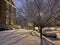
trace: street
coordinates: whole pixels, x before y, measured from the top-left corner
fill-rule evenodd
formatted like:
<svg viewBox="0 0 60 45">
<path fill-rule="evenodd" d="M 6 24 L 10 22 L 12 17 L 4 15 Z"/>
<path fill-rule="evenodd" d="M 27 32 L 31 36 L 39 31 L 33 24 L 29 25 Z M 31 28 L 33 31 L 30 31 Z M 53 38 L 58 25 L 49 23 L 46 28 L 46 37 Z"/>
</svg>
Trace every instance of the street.
<svg viewBox="0 0 60 45">
<path fill-rule="evenodd" d="M 0 0 L 0 8 L 1 6 L 0 11 L 0 45 L 60 45 L 60 0 Z"/>
<path fill-rule="evenodd" d="M 40 41 L 39 37 L 31 35 L 32 30 L 28 30 L 18 29 L 17 30 L 13 30 L 3 31 L 0 32 L 0 45 L 39 45 L 40 43 L 39 39 Z"/>
<path fill-rule="evenodd" d="M 0 45 L 54 45 L 52 44 L 56 45 L 60 45 L 59 41 L 60 43 L 60 40 L 56 41 L 49 42 L 50 40 L 45 37 L 44 37 L 41 39 L 40 40 L 39 33 L 37 32 L 32 30 L 20 29 L 16 29 L 14 30 L 1 31 L 0 34 Z"/>
</svg>

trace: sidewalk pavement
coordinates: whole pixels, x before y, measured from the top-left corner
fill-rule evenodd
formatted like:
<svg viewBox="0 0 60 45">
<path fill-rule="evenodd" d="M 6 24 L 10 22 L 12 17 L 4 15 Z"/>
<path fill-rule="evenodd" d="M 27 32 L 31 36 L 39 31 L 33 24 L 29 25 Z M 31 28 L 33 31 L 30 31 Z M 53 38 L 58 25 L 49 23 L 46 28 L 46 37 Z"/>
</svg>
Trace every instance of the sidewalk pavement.
<svg viewBox="0 0 60 45">
<path fill-rule="evenodd" d="M 52 44 L 51 45 L 55 45 L 53 41 L 42 35 L 42 39 L 40 39 L 42 41 L 41 43 L 45 43 L 41 45 L 47 45 L 47 43 L 48 43 L 48 45 Z M 40 38 L 40 33 L 38 33 L 37 31 L 34 31 L 37 35 Z M 32 34 L 34 35 L 33 33 Z M 48 42 L 46 43 L 46 42 Z M 43 40 L 44 40 L 44 41 Z"/>
</svg>

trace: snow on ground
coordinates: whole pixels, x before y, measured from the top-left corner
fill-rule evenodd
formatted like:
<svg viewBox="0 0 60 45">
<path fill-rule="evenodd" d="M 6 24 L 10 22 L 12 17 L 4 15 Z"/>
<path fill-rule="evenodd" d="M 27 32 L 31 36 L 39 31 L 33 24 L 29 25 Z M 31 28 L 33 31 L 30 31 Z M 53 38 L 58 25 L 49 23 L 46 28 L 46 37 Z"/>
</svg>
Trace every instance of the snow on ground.
<svg viewBox="0 0 60 45">
<path fill-rule="evenodd" d="M 25 30 L 21 29 L 19 30 L 14 30 L 2 31 L 0 33 L 0 45 L 39 45 L 40 41 L 39 42 L 40 39 L 38 37 L 34 36 L 31 35 L 32 31 L 33 30 Z"/>
<path fill-rule="evenodd" d="M 42 38 L 44 39 L 40 39 L 39 34 L 38 32 L 30 30 L 22 29 L 17 29 L 13 30 L 9 30 L 5 31 L 0 31 L 0 45 L 51 45 L 51 43 L 49 43 L 46 39 Z M 52 42 L 56 45 L 60 45 L 60 40 L 57 40 Z M 40 42 L 41 42 L 41 43 L 40 44 Z"/>
</svg>

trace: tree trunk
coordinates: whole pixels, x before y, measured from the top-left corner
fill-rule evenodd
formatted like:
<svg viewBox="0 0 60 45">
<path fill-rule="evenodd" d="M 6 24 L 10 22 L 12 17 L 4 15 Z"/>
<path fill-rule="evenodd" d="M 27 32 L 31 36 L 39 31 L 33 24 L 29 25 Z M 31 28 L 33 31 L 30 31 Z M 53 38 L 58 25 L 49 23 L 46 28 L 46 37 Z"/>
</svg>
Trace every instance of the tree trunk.
<svg viewBox="0 0 60 45">
<path fill-rule="evenodd" d="M 42 28 L 40 26 L 39 30 L 40 34 L 40 38 L 42 38 Z"/>
</svg>

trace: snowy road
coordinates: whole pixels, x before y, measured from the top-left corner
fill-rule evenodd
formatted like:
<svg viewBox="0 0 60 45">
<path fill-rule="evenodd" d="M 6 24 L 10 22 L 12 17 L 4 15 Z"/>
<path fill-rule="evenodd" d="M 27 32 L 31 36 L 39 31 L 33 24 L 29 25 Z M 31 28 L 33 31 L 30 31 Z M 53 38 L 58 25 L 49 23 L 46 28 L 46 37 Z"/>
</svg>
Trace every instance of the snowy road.
<svg viewBox="0 0 60 45">
<path fill-rule="evenodd" d="M 0 45 L 52 45 L 52 43 L 47 41 L 48 40 L 50 40 L 44 37 L 41 39 L 40 40 L 39 33 L 38 32 L 30 30 L 22 29 L 15 29 L 17 30 L 12 30 L 4 31 L 0 31 Z M 60 45 L 60 40 L 58 40 L 54 41 L 56 40 L 53 41 L 52 40 L 53 44 L 58 45 Z M 40 42 L 41 40 L 41 44 Z"/>
<path fill-rule="evenodd" d="M 34 32 L 32 30 L 26 31 L 28 30 L 19 29 L 21 30 L 14 30 L 4 31 L 0 32 L 0 45 L 39 45 L 40 42 L 39 39 L 40 41 L 39 37 L 35 36 L 34 36 L 30 33 Z"/>
</svg>

